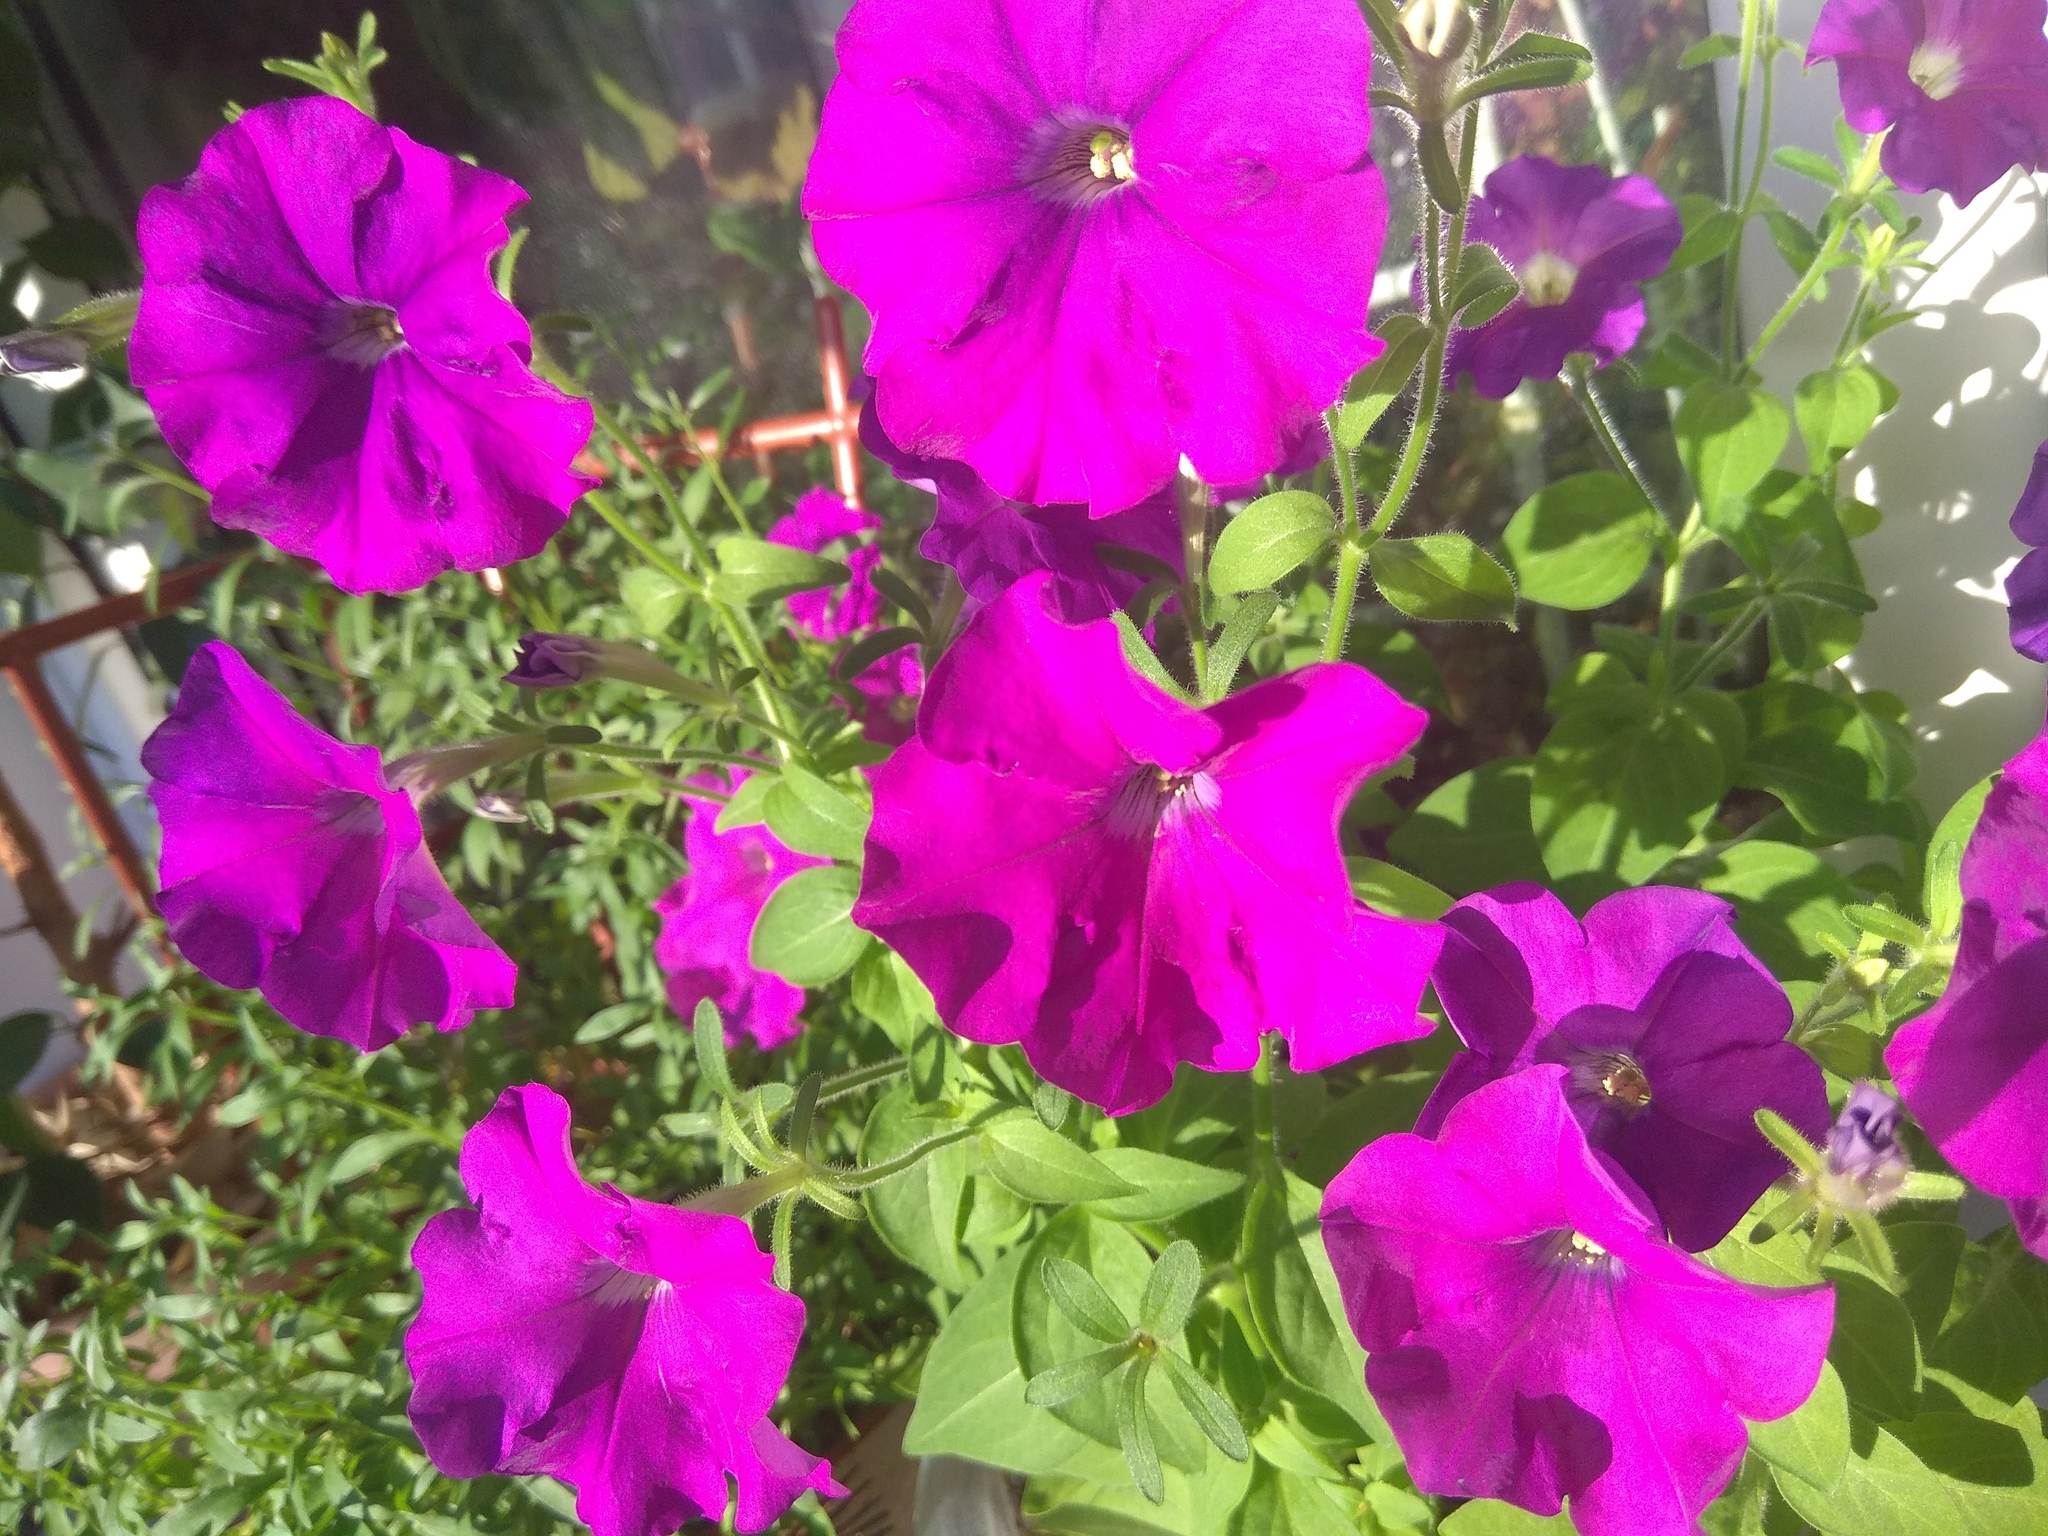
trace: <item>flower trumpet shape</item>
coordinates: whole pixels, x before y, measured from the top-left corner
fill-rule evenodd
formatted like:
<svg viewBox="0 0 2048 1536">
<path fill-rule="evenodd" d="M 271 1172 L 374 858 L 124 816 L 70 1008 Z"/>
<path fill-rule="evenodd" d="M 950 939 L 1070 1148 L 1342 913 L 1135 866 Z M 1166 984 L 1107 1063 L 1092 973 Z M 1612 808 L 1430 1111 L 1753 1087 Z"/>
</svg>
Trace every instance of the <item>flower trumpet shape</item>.
<svg viewBox="0 0 2048 1536">
<path fill-rule="evenodd" d="M 872 772 L 876 807 L 854 921 L 885 939 L 929 985 L 945 1024 L 972 1041 L 1019 1042 L 1041 1076 L 1115 1114 L 1142 1108 L 1165 1094 L 1179 1061 L 1221 1071 L 1251 1067 L 1267 1030 L 1287 1037 L 1294 1067 L 1309 1071 L 1429 1030 L 1416 1005 L 1442 936 L 1435 925 L 1387 919 L 1358 905 L 1349 887 L 1336 833 L 1338 815 L 1363 779 L 1397 759 L 1419 735 L 1426 717 L 1360 667 L 1317 664 L 1200 710 L 1134 675 L 1110 621 L 1071 627 L 1056 617 L 1049 575 L 1036 573 L 981 610 L 935 669 L 919 712 L 917 738 Z"/>
<path fill-rule="evenodd" d="M 568 1104 L 544 1085 L 510 1087 L 463 1141 L 460 1176 L 476 1209 L 444 1211 L 426 1223 L 411 1251 L 424 1285 L 421 1309 L 404 1342 L 415 1383 L 408 1414 L 431 1461 L 449 1476 L 552 1474 L 577 1489 L 577 1514 L 597 1536 L 667 1536 L 692 1519 L 719 1520 L 727 1509 L 729 1476 L 737 1488 L 737 1530 L 763 1532 L 804 1490 L 842 1496 L 827 1464 L 796 1447 L 768 1418 L 794 1357 L 806 1314 L 802 1301 L 772 1284 L 772 1262 L 739 1216 L 659 1205 L 585 1183 L 570 1157 Z"/>
<path fill-rule="evenodd" d="M 1698 1517 L 1735 1473 L 1747 1445 L 1744 1420 L 1769 1421 L 1797 1410 L 1817 1384 L 1832 1328 L 1830 1288 L 1757 1289 L 1724 1276 L 1664 1241 L 1623 1174 L 1589 1146 L 1562 1093 L 1568 1069 L 1543 1065 L 1480 1087 L 1449 1112 L 1435 1141 L 1400 1133 L 1369 1144 L 1327 1188 L 1320 1219 L 1351 1327 L 1367 1351 L 1366 1382 L 1393 1429 L 1417 1488 L 1433 1494 L 1498 1498 L 1549 1516 L 1569 1497 L 1573 1525 L 1587 1536 L 1696 1536 Z"/>
<path fill-rule="evenodd" d="M 199 971 L 226 987 L 256 988 L 286 1021 L 310 1033 L 337 1038 L 364 1050 L 380 1049 L 421 1021 L 445 1031 L 466 1025 L 476 1008 L 511 1005 L 516 965 L 484 935 L 450 892 L 426 846 L 413 797 L 390 783 L 375 748 L 341 744 L 307 722 L 229 646 L 216 641 L 203 646 L 186 669 L 173 709 L 143 746 L 142 761 L 163 833 L 160 905 L 174 945 Z"/>
<path fill-rule="evenodd" d="M 347 592 L 404 592 L 451 568 L 472 571 L 533 556 L 562 525 L 570 505 L 592 483 L 570 468 L 592 429 L 592 409 L 533 375 L 529 325 L 493 287 L 488 257 L 507 241 L 506 215 L 526 199 L 515 183 L 424 147 L 334 97 L 313 97 L 255 107 L 214 136 L 193 175 L 147 195 L 137 225 L 145 279 L 129 364 L 171 447 L 212 495 L 210 517 L 315 561 Z"/>
<path fill-rule="evenodd" d="M 883 431 L 910 455 L 965 461 L 1001 496 L 1031 504 L 1086 503 L 1096 516 L 1122 511 L 1168 485 L 1184 455 L 1209 484 L 1250 482 L 1274 468 L 1379 346 L 1366 331 L 1367 306 L 1388 212 L 1383 183 L 1369 157 L 1371 43 L 1353 0 L 859 0 L 838 35 L 839 77 L 828 96 L 803 198 L 822 265 L 866 303 L 876 321 L 866 354 Z"/>
</svg>

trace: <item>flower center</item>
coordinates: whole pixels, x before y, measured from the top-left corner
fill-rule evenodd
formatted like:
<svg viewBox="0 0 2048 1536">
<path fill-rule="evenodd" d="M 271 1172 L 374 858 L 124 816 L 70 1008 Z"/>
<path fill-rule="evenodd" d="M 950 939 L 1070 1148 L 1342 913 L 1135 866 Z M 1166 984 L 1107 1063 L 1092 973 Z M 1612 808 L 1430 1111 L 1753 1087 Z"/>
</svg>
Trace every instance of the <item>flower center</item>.
<svg viewBox="0 0 2048 1536">
<path fill-rule="evenodd" d="M 1114 193 L 1137 180 L 1135 151 L 1129 131 L 1097 121 L 1056 118 L 1041 125 L 1025 155 L 1021 171 L 1022 178 L 1040 197 L 1072 206 L 1087 206 Z"/>
<path fill-rule="evenodd" d="M 1912 81 L 1933 101 L 1942 101 L 1955 94 L 1963 82 L 1964 68 L 1962 58 L 1953 47 L 1929 39 L 1916 47 L 1910 58 L 1907 71 Z"/>
<path fill-rule="evenodd" d="M 1608 1102 L 1628 1112 L 1640 1111 L 1651 1103 L 1651 1087 L 1646 1074 L 1638 1064 L 1626 1056 L 1616 1056 L 1603 1063 L 1604 1070 L 1598 1080 L 1599 1093 Z"/>
<path fill-rule="evenodd" d="M 1519 274 L 1525 299 L 1531 307 L 1540 308 L 1554 307 L 1567 301 L 1573 293 L 1579 269 L 1553 252 L 1540 250 L 1524 264 Z"/>
<path fill-rule="evenodd" d="M 597 1283 L 586 1294 L 586 1299 L 597 1306 L 622 1306 L 642 1304 L 650 1300 L 662 1282 L 657 1277 L 639 1274 L 599 1260 L 593 1267 Z"/>
<path fill-rule="evenodd" d="M 1154 837 L 1162 825 L 1197 810 L 1213 811 L 1220 802 L 1220 788 L 1212 776 L 1202 771 L 1175 775 L 1159 767 L 1147 765 L 1139 768 L 1119 786 L 1103 821 L 1111 835 L 1137 840 Z"/>
<path fill-rule="evenodd" d="M 333 315 L 325 339 L 325 350 L 333 357 L 367 369 L 404 345 L 404 336 L 395 311 L 385 306 L 351 303 L 343 306 Z"/>
<path fill-rule="evenodd" d="M 1557 1230 L 1535 1239 L 1538 1253 L 1550 1263 L 1577 1271 L 1610 1275 L 1617 1267 L 1607 1248 L 1581 1233 L 1568 1228 Z"/>
</svg>

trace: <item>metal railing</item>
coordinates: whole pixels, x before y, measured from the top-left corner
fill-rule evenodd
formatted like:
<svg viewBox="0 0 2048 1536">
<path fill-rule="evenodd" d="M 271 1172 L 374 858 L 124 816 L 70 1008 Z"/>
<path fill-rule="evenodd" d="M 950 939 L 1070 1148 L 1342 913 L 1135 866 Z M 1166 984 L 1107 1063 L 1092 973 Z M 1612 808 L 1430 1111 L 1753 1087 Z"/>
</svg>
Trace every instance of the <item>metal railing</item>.
<svg viewBox="0 0 2048 1536">
<path fill-rule="evenodd" d="M 76 731 L 41 673 L 41 658 L 54 651 L 189 606 L 229 562 L 217 560 L 168 572 L 149 590 L 111 598 L 37 623 L 0 633 L 0 665 L 45 749 L 51 756 L 138 918 L 155 916 L 151 868 L 127 830 Z M 835 488 L 851 505 L 860 506 L 861 468 L 857 409 L 849 399 L 850 375 L 841 310 L 835 297 L 823 296 L 813 302 L 824 410 L 753 422 L 737 429 L 724 447 L 726 458 L 749 455 L 762 458 L 824 442 L 831 447 Z M 645 445 L 651 453 L 677 449 L 692 459 L 719 452 L 717 433 L 706 431 L 690 444 L 651 442 Z M 494 592 L 502 587 L 487 570 L 481 577 Z"/>
</svg>

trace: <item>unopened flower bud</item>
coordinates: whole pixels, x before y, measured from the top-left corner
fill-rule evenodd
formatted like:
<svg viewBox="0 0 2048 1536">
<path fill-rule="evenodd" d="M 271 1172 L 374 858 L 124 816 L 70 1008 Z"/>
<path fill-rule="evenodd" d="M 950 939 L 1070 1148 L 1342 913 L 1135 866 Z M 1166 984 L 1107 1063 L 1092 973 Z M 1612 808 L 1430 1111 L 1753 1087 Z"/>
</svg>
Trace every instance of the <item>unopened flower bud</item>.
<svg viewBox="0 0 2048 1536">
<path fill-rule="evenodd" d="M 713 707 L 729 704 L 730 698 L 719 690 L 686 678 L 640 646 L 582 636 L 542 632 L 526 635 L 519 643 L 518 662 L 504 680 L 517 686 L 538 689 L 561 688 L 596 679 L 611 678 L 661 690 L 696 704 Z"/>
<path fill-rule="evenodd" d="M 1822 1202 L 1838 1211 L 1873 1211 L 1890 1204 L 1899 1197 L 1910 1171 L 1910 1163 L 1896 1136 L 1901 1107 L 1896 1099 L 1867 1081 L 1855 1083 L 1829 1135 L 1825 1166 L 1818 1181 Z"/>
<path fill-rule="evenodd" d="M 1440 61 L 1462 57 L 1471 41 L 1473 26 L 1468 0 L 1410 0 L 1399 12 L 1399 25 L 1411 49 L 1420 57 Z"/>
</svg>

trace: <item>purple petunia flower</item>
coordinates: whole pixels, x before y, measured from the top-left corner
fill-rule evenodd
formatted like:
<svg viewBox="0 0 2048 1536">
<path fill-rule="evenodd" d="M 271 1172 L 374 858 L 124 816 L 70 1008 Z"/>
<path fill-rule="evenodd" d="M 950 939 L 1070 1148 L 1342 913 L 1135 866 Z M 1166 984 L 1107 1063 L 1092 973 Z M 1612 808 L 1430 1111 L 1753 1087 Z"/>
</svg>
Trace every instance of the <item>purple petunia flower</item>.
<svg viewBox="0 0 2048 1536">
<path fill-rule="evenodd" d="M 1769 1291 L 1731 1280 L 1663 1241 L 1622 1174 L 1589 1146 L 1562 1093 L 1570 1073 L 1558 1065 L 1536 1067 L 1481 1087 L 1453 1108 L 1436 1139 L 1398 1133 L 1369 1144 L 1327 1188 L 1322 1227 L 1352 1329 L 1367 1352 L 1366 1384 L 1393 1429 L 1417 1488 L 1432 1494 L 1497 1498 L 1549 1516 L 1569 1497 L 1573 1525 L 1587 1536 L 1697 1536 L 1697 1518 L 1736 1472 L 1747 1442 L 1743 1420 L 1769 1421 L 1798 1409 L 1817 1383 L 1830 1337 L 1834 1298 L 1828 1286 Z"/>
<path fill-rule="evenodd" d="M 914 735 L 916 710 L 924 688 L 925 675 L 918 647 L 911 644 L 887 655 L 850 680 L 864 702 L 860 717 L 864 739 L 886 746 L 898 747 Z"/>
<path fill-rule="evenodd" d="M 375 1051 L 424 1021 L 445 1032 L 467 1025 L 477 1008 L 512 1004 L 517 967 L 476 925 L 448 889 L 426 845 L 412 796 L 390 783 L 374 747 L 342 745 L 307 722 L 228 645 L 212 641 L 190 661 L 171 712 L 143 746 L 141 757 L 163 834 L 160 906 L 178 951 L 204 975 L 227 987 L 257 989 L 285 1020 L 302 1030 Z"/>
<path fill-rule="evenodd" d="M 1845 116 L 1850 126 L 1865 134 L 1891 129 L 1880 151 L 1883 172 L 1906 191 L 1943 191 L 1965 205 L 2013 166 L 2035 169 L 2048 157 L 2048 0 L 1827 0 L 1815 24 L 1806 64 L 1834 59 Z"/>
<path fill-rule="evenodd" d="M 998 496 L 972 467 L 953 460 L 921 458 L 897 448 L 879 428 L 872 396 L 861 412 L 862 443 L 902 481 L 932 492 L 938 498 L 936 515 L 919 548 L 925 558 L 954 568 L 969 598 L 990 603 L 1029 573 L 1048 570 L 1056 578 L 1055 599 L 1062 617 L 1075 624 L 1105 618 L 1124 607 L 1146 582 L 1144 576 L 1105 564 L 1097 550 L 1106 543 L 1141 550 L 1185 572 L 1182 537 L 1171 491 L 1161 492 L 1124 511 L 1093 519 L 1084 505 L 1032 507 Z"/>
<path fill-rule="evenodd" d="M 1134 674 L 1110 622 L 1068 626 L 1054 612 L 1049 575 L 1030 575 L 976 615 L 935 669 L 919 714 L 917 738 L 872 772 L 876 806 L 854 920 L 897 950 L 931 989 L 946 1026 L 976 1042 L 1020 1042 L 1036 1071 L 1054 1083 L 1118 1115 L 1157 1101 L 1183 1060 L 1213 1071 L 1249 1068 L 1265 1030 L 1286 1035 L 1296 1069 L 1312 1070 L 1429 1030 L 1416 1005 L 1441 937 L 1435 925 L 1379 917 L 1354 901 L 1335 835 L 1338 815 L 1360 783 L 1411 746 L 1427 719 L 1360 667 L 1318 664 L 1257 685 L 1204 710 L 1180 702 Z"/>
<path fill-rule="evenodd" d="M 2035 661 L 2048 661 L 2048 442 L 2036 451 L 2030 475 L 2009 523 L 2014 534 L 2031 548 L 2006 579 L 2011 643 L 2019 653 Z"/>
<path fill-rule="evenodd" d="M 1352 0 L 968 0 L 937 7 L 914 0 L 859 0 L 838 35 L 840 74 L 828 97 L 803 199 L 823 266 L 865 301 L 876 321 L 866 354 L 883 431 L 910 454 L 966 462 L 1001 496 L 1038 505 L 1086 503 L 1096 515 L 1125 510 L 1167 486 L 1184 454 L 1210 484 L 1248 482 L 1270 471 L 1380 346 L 1366 332 L 1366 311 L 1388 211 L 1383 184 L 1369 157 L 1371 40 Z"/>
<path fill-rule="evenodd" d="M 533 556 L 566 521 L 566 508 L 593 483 L 570 468 L 592 429 L 592 409 L 534 376 L 528 323 L 493 288 L 488 257 L 507 241 L 506 215 L 526 198 L 513 182 L 421 146 L 336 98 L 318 96 L 255 107 L 213 137 L 192 176 L 148 194 L 137 225 L 145 278 L 130 353 L 131 372 L 173 449 L 212 495 L 210 516 L 319 563 L 346 592 L 409 591 L 449 568 L 472 571 Z"/>
<path fill-rule="evenodd" d="M 688 1021 L 699 1001 L 708 998 L 719 1007 L 728 1031 L 742 1030 L 764 1050 L 783 1044 L 802 1033 L 803 991 L 781 977 L 755 968 L 750 957 L 751 933 L 771 893 L 794 872 L 830 861 L 790 851 L 764 825 L 747 826 L 720 833 L 715 826 L 719 804 L 705 801 L 690 815 L 684 833 L 689 872 L 656 901 L 653 909 L 663 918 L 654 956 L 667 977 L 667 995 L 677 1015 Z M 693 782 L 726 791 L 728 780 L 706 776 Z M 732 792 L 750 776 L 743 772 L 729 781 Z"/>
<path fill-rule="evenodd" d="M 459 1171 L 475 1209 L 443 1211 L 426 1223 L 411 1251 L 424 1285 L 421 1309 L 404 1342 L 414 1382 L 408 1415 L 430 1460 L 445 1474 L 466 1479 L 494 1472 L 555 1475 L 578 1490 L 576 1513 L 599 1536 L 666 1536 L 690 1520 L 718 1521 L 727 1507 L 729 1475 L 737 1487 L 737 1529 L 762 1532 L 805 1490 L 843 1496 L 827 1464 L 794 1445 L 768 1418 L 794 1357 L 806 1314 L 802 1301 L 772 1285 L 772 1262 L 739 1216 L 655 1204 L 583 1182 L 570 1155 L 570 1107 L 546 1086 L 510 1087 L 464 1139 Z"/>
<path fill-rule="evenodd" d="M 1567 1101 L 1594 1148 L 1609 1155 L 1648 1194 L 1678 1245 L 1694 1252 L 1713 1246 L 1785 1170 L 1785 1161 L 1754 1126 L 1754 1110 L 1769 1106 L 1813 1140 L 1825 1134 L 1830 1119 L 1823 1074 L 1807 1053 L 1785 1039 L 1794 1017 L 1782 988 L 1732 933 L 1728 903 L 1702 892 L 1655 886 L 1623 891 L 1594 904 L 1581 924 L 1559 898 L 1534 885 L 1516 884 L 1466 898 L 1445 914 L 1446 941 L 1432 978 L 1447 1016 L 1464 1043 L 1417 1122 L 1418 1133 L 1434 1135 L 1449 1110 L 1481 1085 L 1541 1062 L 1564 1066 Z"/>
<path fill-rule="evenodd" d="M 879 622 L 885 605 L 871 574 L 881 562 L 881 551 L 866 537 L 882 526 L 879 517 L 852 507 L 833 491 L 820 487 L 804 493 L 792 511 L 769 528 L 766 541 L 816 554 L 841 538 L 852 541 L 842 557 L 852 576 L 843 588 L 794 594 L 786 600 L 793 620 L 802 631 L 822 641 L 836 641 Z"/>
<path fill-rule="evenodd" d="M 2048 1012 L 2040 1004 L 2048 983 L 2048 729 L 2005 766 L 1968 844 L 1961 869 L 1964 912 L 1954 971 L 1942 997 L 1928 1012 L 1900 1027 L 1886 1053 L 1886 1062 L 1907 1106 L 1946 1159 L 1973 1184 L 2011 1203 L 2023 1236 L 2036 1253 L 2048 1259 L 2048 1111 Z"/>
<path fill-rule="evenodd" d="M 1555 378 L 1573 352 L 1590 352 L 1602 368 L 1629 351 L 1646 323 L 1640 283 L 1664 271 L 1682 239 L 1681 219 L 1668 199 L 1644 176 L 1612 177 L 1595 165 L 1565 166 L 1533 154 L 1507 162 L 1492 173 L 1471 209 L 1468 241 L 1491 246 L 1516 276 L 1522 291 L 1497 317 L 1474 329 L 1454 333 L 1446 368 L 1449 379 L 1469 372 L 1480 395 L 1502 399 L 1524 380 Z"/>
</svg>

